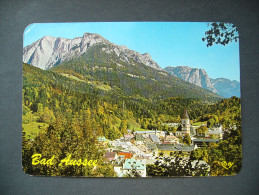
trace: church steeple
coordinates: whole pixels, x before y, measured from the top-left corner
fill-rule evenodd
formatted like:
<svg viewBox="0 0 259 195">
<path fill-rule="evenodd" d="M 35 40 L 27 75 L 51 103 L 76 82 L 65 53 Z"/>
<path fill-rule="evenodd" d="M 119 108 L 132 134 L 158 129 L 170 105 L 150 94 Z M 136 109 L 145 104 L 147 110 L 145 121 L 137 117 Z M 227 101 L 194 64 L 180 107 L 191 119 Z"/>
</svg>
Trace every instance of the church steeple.
<svg viewBox="0 0 259 195">
<path fill-rule="evenodd" d="M 188 114 L 187 109 L 185 108 L 183 113 L 181 117 L 182 119 L 182 133 L 185 134 L 190 134 L 190 120 Z"/>
<path fill-rule="evenodd" d="M 186 107 L 184 110 L 184 113 L 183 113 L 181 118 L 184 119 L 189 119 L 188 113 Z"/>
</svg>

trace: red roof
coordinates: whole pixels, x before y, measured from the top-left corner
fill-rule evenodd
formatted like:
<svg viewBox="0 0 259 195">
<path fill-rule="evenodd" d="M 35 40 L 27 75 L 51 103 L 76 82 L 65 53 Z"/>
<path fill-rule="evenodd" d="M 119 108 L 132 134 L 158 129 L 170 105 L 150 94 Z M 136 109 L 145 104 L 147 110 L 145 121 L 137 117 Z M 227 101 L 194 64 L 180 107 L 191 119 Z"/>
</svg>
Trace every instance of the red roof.
<svg viewBox="0 0 259 195">
<path fill-rule="evenodd" d="M 118 155 L 124 155 L 125 157 L 125 159 L 129 159 L 132 158 L 133 154 L 132 153 L 120 152 L 119 151 Z"/>
</svg>

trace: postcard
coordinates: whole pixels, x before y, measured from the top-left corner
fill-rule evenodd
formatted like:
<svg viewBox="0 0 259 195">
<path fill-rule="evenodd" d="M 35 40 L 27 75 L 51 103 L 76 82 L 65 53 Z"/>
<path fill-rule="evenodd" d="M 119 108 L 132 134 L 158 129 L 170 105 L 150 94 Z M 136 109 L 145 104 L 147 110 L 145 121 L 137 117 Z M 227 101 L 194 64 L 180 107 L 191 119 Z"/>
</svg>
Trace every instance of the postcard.
<svg viewBox="0 0 259 195">
<path fill-rule="evenodd" d="M 23 63 L 22 162 L 23 169 L 28 175 L 43 176 L 104 177 L 165 177 L 230 176 L 238 174 L 242 165 L 241 95 L 240 89 L 239 46 L 238 28 L 233 24 L 220 22 L 205 23 L 201 22 L 89 22 L 85 23 L 34 23 L 27 26 L 24 32 Z"/>
</svg>

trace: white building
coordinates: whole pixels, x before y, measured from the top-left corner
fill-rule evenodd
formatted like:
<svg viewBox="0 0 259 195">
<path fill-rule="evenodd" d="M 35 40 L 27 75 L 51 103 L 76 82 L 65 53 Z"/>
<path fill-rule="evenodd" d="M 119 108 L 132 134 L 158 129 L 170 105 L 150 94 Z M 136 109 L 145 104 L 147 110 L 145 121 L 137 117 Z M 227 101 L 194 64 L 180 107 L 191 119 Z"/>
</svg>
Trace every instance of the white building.
<svg viewBox="0 0 259 195">
<path fill-rule="evenodd" d="M 124 163 L 122 164 L 118 164 L 115 166 L 114 167 L 115 172 L 116 172 L 118 177 L 122 177 L 126 176 L 133 177 L 135 176 L 134 173 L 138 173 L 136 174 L 142 177 L 146 177 L 146 166 L 145 164 L 146 160 L 136 160 L 132 158 L 133 159 L 126 159 Z"/>
</svg>

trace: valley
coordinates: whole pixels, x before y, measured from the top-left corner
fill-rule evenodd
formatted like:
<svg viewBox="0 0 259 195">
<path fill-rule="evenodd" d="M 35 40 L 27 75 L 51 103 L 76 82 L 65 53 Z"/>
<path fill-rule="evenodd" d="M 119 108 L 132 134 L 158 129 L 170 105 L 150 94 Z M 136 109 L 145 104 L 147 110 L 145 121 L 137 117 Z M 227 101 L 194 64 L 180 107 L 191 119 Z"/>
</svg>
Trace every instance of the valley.
<svg viewBox="0 0 259 195">
<path fill-rule="evenodd" d="M 241 111 L 240 98 L 234 96 L 226 99 L 211 91 L 186 81 L 168 73 L 159 66 L 147 53 L 143 54 L 130 50 L 124 46 L 117 46 L 97 34 L 85 33 L 83 37 L 70 40 L 61 38 L 45 37 L 28 46 L 24 50 L 23 79 L 23 167 L 26 173 L 34 175 L 65 176 L 110 177 L 190 176 L 225 175 L 236 175 L 241 167 Z M 64 158 L 70 154 L 72 159 L 93 159 L 98 162 L 95 167 L 73 166 L 67 166 L 62 168 L 54 165 Z M 36 153 L 48 159 L 55 155 L 53 166 L 32 166 L 31 161 L 31 156 Z M 232 169 L 225 169 L 216 161 L 224 161 L 233 163 Z M 169 158 L 171 166 L 164 165 Z M 183 172 L 190 168 L 194 172 Z M 163 165 L 167 171 L 161 172 Z M 226 149 L 226 146 L 231 146 L 231 150 Z M 205 166 L 206 172 L 200 171 Z M 183 163 L 183 167 L 179 167 L 179 163 Z M 130 166 L 135 163 L 139 166 Z M 180 172 L 175 172 L 179 168 Z"/>
</svg>

